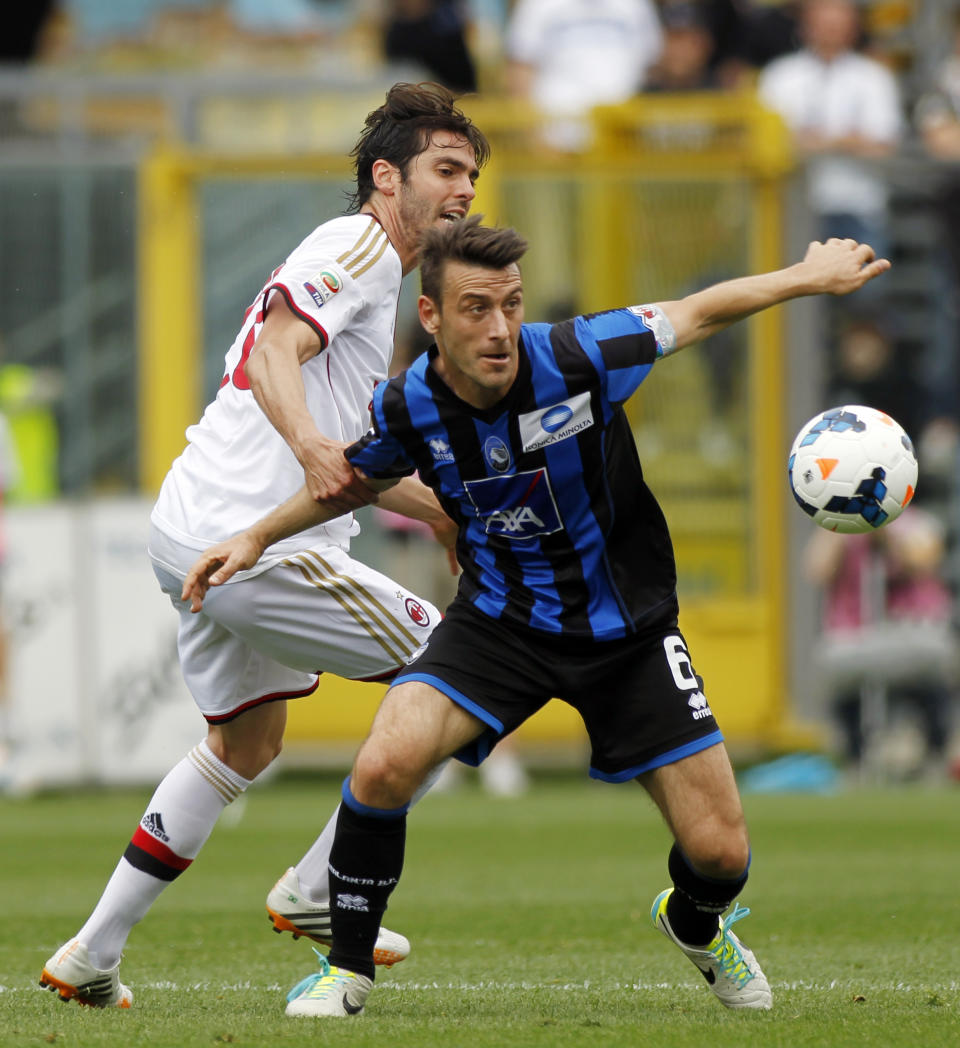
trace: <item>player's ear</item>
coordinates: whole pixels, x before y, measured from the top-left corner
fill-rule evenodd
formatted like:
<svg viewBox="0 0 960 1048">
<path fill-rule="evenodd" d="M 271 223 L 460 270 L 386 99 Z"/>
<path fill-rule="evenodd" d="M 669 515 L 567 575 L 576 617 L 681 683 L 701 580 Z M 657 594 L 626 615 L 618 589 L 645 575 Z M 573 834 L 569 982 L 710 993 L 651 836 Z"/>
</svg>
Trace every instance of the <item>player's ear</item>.
<svg viewBox="0 0 960 1048">
<path fill-rule="evenodd" d="M 438 305 L 428 296 L 420 294 L 418 301 L 418 313 L 421 324 L 425 331 L 431 335 L 435 335 L 439 329 L 440 323 L 440 311 Z"/>
<path fill-rule="evenodd" d="M 376 189 L 386 195 L 393 195 L 398 192 L 402 181 L 402 174 L 398 167 L 386 159 L 379 158 L 373 162 L 371 171 L 373 183 Z"/>
</svg>

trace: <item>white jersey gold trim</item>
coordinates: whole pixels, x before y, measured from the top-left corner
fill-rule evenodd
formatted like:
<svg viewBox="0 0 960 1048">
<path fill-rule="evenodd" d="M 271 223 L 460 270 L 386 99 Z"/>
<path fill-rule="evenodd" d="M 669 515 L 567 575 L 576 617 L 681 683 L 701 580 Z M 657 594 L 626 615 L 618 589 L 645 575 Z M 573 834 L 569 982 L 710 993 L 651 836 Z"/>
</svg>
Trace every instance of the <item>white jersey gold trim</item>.
<svg viewBox="0 0 960 1048">
<path fill-rule="evenodd" d="M 409 630 L 367 589 L 352 577 L 334 570 L 328 562 L 314 550 L 308 550 L 287 559 L 283 563 L 297 568 L 308 581 L 334 598 L 344 609 L 383 649 L 390 657 L 400 663 L 406 662 L 422 642 Z"/>
<path fill-rule="evenodd" d="M 321 351 L 303 363 L 301 371 L 307 406 L 320 432 L 331 439 L 350 443 L 360 438 L 369 426 L 369 406 L 374 386 L 389 374 L 402 270 L 401 262 L 381 224 L 367 214 L 337 218 L 314 229 L 268 280 L 246 314 L 242 328 L 226 356 L 222 385 L 200 422 L 187 431 L 188 444 L 166 477 L 151 519 L 158 529 L 184 547 L 202 549 L 249 526 L 297 491 L 304 482 L 303 468 L 256 402 L 244 366 L 255 345 L 274 294 L 281 294 L 291 309 L 320 336 Z M 284 556 L 327 542 L 346 550 L 358 527 L 351 513 L 278 543 L 270 552 Z"/>
</svg>

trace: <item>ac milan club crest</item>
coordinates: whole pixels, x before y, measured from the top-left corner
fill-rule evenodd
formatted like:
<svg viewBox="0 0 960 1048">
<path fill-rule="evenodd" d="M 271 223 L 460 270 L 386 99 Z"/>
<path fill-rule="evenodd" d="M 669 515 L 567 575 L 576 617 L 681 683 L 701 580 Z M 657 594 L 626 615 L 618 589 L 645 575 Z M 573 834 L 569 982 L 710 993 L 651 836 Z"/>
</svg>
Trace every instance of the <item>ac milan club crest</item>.
<svg viewBox="0 0 960 1048">
<path fill-rule="evenodd" d="M 419 626 L 424 627 L 429 626 L 430 619 L 428 614 L 422 605 L 412 597 L 408 597 L 405 601 L 405 608 L 412 621 Z"/>
</svg>

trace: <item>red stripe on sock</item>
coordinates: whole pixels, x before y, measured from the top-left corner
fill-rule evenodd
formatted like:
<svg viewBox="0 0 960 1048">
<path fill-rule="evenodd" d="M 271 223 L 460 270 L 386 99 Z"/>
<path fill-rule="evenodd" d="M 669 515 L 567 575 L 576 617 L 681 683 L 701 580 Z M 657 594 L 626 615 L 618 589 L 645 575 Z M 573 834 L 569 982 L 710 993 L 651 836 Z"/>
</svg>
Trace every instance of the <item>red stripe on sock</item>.
<svg viewBox="0 0 960 1048">
<path fill-rule="evenodd" d="M 145 831 L 139 825 L 130 842 L 135 846 L 146 852 L 165 865 L 182 872 L 191 864 L 193 860 L 184 858 L 178 855 L 161 842 Z"/>
</svg>

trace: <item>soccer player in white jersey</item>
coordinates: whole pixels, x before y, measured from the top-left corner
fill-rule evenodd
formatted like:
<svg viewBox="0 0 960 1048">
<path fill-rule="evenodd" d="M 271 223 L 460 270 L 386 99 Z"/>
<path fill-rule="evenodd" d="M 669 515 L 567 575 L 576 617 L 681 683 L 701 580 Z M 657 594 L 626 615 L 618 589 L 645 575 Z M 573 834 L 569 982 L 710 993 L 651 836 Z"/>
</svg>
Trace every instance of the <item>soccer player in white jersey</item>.
<svg viewBox="0 0 960 1048">
<path fill-rule="evenodd" d="M 488 143 L 442 86 L 397 84 L 368 119 L 355 149 L 356 188 L 348 214 L 317 226 L 272 275 L 249 308 L 226 361 L 221 386 L 164 482 L 152 514 L 149 551 L 158 580 L 180 614 L 179 653 L 185 680 L 208 725 L 208 734 L 160 783 L 92 914 L 78 932 L 46 962 L 40 981 L 65 999 L 102 1007 L 130 1007 L 133 993 L 119 980 L 119 960 L 130 931 L 162 892 L 195 859 L 221 813 L 279 753 L 286 720 L 286 700 L 312 693 L 321 671 L 361 680 L 389 680 L 425 640 L 440 618 L 434 606 L 348 556 L 350 536 L 358 530 L 351 511 L 371 498 L 344 457 L 342 449 L 364 433 L 374 386 L 388 376 L 401 278 L 416 266 L 420 235 L 433 226 L 462 219 L 470 209 L 477 173 L 489 154 Z M 275 546 L 268 557 L 193 615 L 180 597 L 184 577 L 200 550 L 245 528 L 304 485 L 315 498 L 333 501 L 341 516 Z M 275 928 L 327 942 L 329 930 L 327 866 L 333 821 L 303 858 L 279 880 L 266 901 Z M 381 505 L 427 522 L 449 550 L 456 531 L 431 492 L 413 478 L 379 500 Z M 381 964 L 403 960 L 410 948 L 405 938 L 387 931 L 378 945 Z"/>
</svg>

